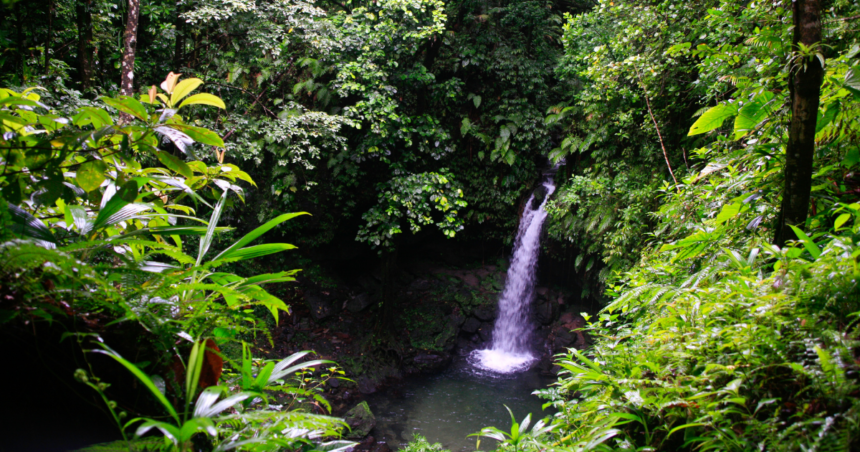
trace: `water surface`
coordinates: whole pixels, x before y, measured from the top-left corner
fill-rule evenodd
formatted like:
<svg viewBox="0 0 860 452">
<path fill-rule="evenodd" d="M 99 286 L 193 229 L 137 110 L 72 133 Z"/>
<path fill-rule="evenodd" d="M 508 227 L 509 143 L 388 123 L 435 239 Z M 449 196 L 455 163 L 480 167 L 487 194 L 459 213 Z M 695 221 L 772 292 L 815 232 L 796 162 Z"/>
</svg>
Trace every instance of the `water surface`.
<svg viewBox="0 0 860 452">
<path fill-rule="evenodd" d="M 542 411 L 543 400 L 531 394 L 534 390 L 544 388 L 555 380 L 540 376 L 536 370 L 504 375 L 483 372 L 470 366 L 464 359 L 460 358 L 444 372 L 434 375 L 423 375 L 407 378 L 399 385 L 366 397 L 369 405 L 377 420 L 377 425 L 372 435 L 379 441 L 384 441 L 394 449 L 403 446 L 417 434 L 423 435 L 431 442 L 437 442 L 453 452 L 475 451 L 476 437 L 466 437 L 489 425 L 506 431 L 510 430 L 511 423 L 510 416 L 504 406 L 510 407 L 519 423 L 530 412 L 534 421 L 552 415 L 550 411 Z M 481 450 L 492 450 L 495 442 L 488 438 L 481 438 Z"/>
</svg>

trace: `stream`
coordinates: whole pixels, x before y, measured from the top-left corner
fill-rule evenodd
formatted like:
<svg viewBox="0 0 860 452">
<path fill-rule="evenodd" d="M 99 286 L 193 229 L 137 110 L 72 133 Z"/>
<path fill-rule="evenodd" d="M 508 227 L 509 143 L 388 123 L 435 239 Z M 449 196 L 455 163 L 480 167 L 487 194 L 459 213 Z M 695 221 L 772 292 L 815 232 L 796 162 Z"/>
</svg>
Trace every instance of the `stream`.
<svg viewBox="0 0 860 452">
<path fill-rule="evenodd" d="M 532 394 L 533 390 L 545 388 L 554 381 L 554 377 L 540 376 L 535 369 L 504 375 L 482 371 L 472 366 L 463 358 L 459 358 L 446 370 L 436 375 L 421 375 L 408 378 L 398 385 L 368 396 L 367 401 L 378 422 L 372 434 L 376 440 L 386 442 L 393 450 L 403 447 L 418 434 L 425 436 L 432 443 L 441 443 L 445 449 L 455 452 L 475 451 L 476 437 L 466 437 L 488 426 L 493 426 L 505 431 L 510 431 L 511 419 L 504 405 L 511 409 L 518 423 L 530 412 L 534 421 L 553 414 L 552 409 L 542 410 L 543 400 Z M 481 437 L 481 450 L 491 450 L 496 441 Z"/>
</svg>

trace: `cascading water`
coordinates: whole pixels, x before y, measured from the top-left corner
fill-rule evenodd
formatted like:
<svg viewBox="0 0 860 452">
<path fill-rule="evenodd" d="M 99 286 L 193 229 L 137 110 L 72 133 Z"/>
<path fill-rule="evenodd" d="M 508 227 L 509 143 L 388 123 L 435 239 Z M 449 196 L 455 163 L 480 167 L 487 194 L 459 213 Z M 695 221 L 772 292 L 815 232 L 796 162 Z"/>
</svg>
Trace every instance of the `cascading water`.
<svg viewBox="0 0 860 452">
<path fill-rule="evenodd" d="M 529 199 L 522 217 L 516 239 L 504 289 L 499 301 L 499 316 L 495 323 L 491 348 L 473 352 L 470 357 L 470 362 L 477 367 L 500 373 L 512 373 L 528 368 L 535 359 L 529 348 L 531 329 L 529 318 L 529 309 L 534 293 L 536 270 L 541 230 L 547 214 L 543 207 L 555 189 L 553 174 L 551 171 L 542 185 L 545 193 L 539 205 L 535 205 L 535 196 L 541 188 L 534 191 Z"/>
</svg>

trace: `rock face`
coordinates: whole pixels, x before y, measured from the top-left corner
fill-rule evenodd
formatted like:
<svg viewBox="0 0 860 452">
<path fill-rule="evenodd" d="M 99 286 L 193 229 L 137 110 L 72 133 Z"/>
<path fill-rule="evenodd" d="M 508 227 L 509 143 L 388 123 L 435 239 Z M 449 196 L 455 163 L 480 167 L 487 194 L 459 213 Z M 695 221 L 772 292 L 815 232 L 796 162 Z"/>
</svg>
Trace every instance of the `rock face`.
<svg viewBox="0 0 860 452">
<path fill-rule="evenodd" d="M 473 317 L 466 320 L 461 329 L 463 332 L 470 333 L 475 333 L 480 328 L 481 324 L 480 320 Z"/>
<path fill-rule="evenodd" d="M 336 313 L 337 305 L 324 294 L 313 292 L 308 292 L 305 296 L 305 300 L 310 310 L 310 313 L 314 320 L 319 321 L 330 317 Z"/>
<path fill-rule="evenodd" d="M 565 352 L 567 348 L 583 349 L 588 345 L 588 340 L 585 334 L 582 330 L 586 324 L 585 319 L 579 315 L 568 312 L 562 315 L 558 321 L 552 327 L 550 336 L 553 352 L 558 353 Z"/>
<path fill-rule="evenodd" d="M 353 313 L 357 313 L 363 310 L 371 304 L 371 300 L 370 296 L 366 293 L 362 293 L 352 298 L 346 302 L 346 309 Z"/>
<path fill-rule="evenodd" d="M 349 433 L 345 434 L 347 439 L 358 439 L 363 438 L 369 434 L 376 424 L 376 420 L 369 407 L 367 402 L 361 402 L 345 414 L 344 419 L 351 429 Z"/>
</svg>

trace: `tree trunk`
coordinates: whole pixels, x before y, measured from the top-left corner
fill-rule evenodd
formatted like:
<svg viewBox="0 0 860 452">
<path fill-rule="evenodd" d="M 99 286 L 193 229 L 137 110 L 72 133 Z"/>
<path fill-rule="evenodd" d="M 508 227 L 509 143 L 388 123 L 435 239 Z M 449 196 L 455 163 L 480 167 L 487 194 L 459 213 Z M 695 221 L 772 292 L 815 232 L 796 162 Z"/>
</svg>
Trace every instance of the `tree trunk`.
<svg viewBox="0 0 860 452">
<path fill-rule="evenodd" d="M 20 85 L 25 85 L 25 76 L 26 54 L 27 45 L 23 38 L 24 8 L 20 3 L 16 5 L 16 41 L 17 49 L 16 72 L 18 72 Z"/>
<path fill-rule="evenodd" d="M 785 241 L 796 238 L 790 226 L 802 225 L 806 221 L 810 200 L 815 144 L 814 140 L 819 102 L 820 90 L 823 78 L 823 69 L 817 57 L 807 61 L 796 60 L 790 74 L 790 81 L 792 114 L 785 162 L 784 175 L 785 180 L 781 208 L 775 233 L 775 243 L 779 246 L 784 245 Z M 820 0 L 794 0 L 793 5 L 794 28 L 793 49 L 798 51 L 798 43 L 802 43 L 807 47 L 818 46 L 821 40 L 821 7 Z"/>
<path fill-rule="evenodd" d="M 53 26 L 54 4 L 54 0 L 48 0 L 48 8 L 47 12 L 48 16 L 48 24 L 44 47 L 44 74 L 48 75 L 50 67 L 50 48 L 52 40 Z"/>
<path fill-rule="evenodd" d="M 80 83 L 81 90 L 86 92 L 91 86 L 93 70 L 92 64 L 93 60 L 92 14 L 91 9 L 93 0 L 76 0 L 76 10 L 78 34 L 78 76 Z"/>
<path fill-rule="evenodd" d="M 184 11 L 182 0 L 178 0 L 176 3 L 176 15 L 174 24 L 175 26 L 175 47 L 173 63 L 173 70 L 178 73 L 183 65 L 184 61 L 185 37 L 185 20 L 180 17 L 180 16 Z"/>
<path fill-rule="evenodd" d="M 140 0 L 128 0 L 128 12 L 124 37 L 124 41 L 121 68 L 121 75 L 120 94 L 127 96 L 134 96 L 134 66 L 137 38 L 139 18 Z M 130 114 L 121 114 L 122 122 L 127 122 L 131 120 Z"/>
</svg>

